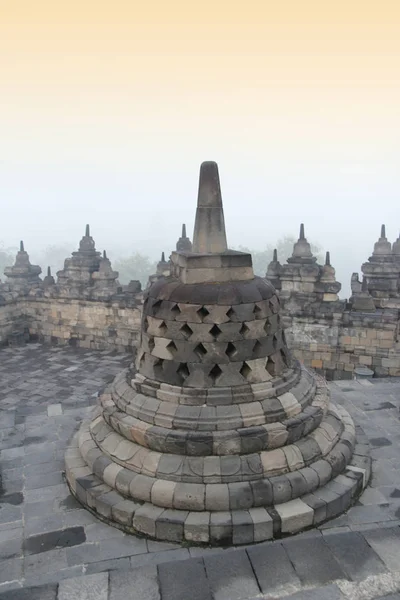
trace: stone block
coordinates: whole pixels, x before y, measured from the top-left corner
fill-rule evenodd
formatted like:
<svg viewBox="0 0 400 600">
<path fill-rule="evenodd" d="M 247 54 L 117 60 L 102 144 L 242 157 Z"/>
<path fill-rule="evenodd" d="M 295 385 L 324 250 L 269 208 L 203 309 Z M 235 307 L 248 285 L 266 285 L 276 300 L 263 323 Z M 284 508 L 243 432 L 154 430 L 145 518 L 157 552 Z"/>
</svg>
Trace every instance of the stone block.
<svg viewBox="0 0 400 600">
<path fill-rule="evenodd" d="M 174 508 L 182 510 L 188 510 L 201 511 L 205 509 L 205 496 L 206 486 L 202 484 L 197 484 L 177 483 L 175 488 L 173 502 Z"/>
<path fill-rule="evenodd" d="M 156 479 L 151 489 L 151 501 L 154 505 L 169 508 L 173 508 L 173 499 L 175 490 L 177 483 L 173 481 L 169 481 L 161 479 Z"/>
<path fill-rule="evenodd" d="M 156 524 L 157 520 L 160 516 L 165 510 L 164 508 L 157 507 L 149 503 L 145 503 L 139 508 L 135 512 L 132 524 L 134 529 L 138 532 L 152 537 L 156 537 Z"/>
<path fill-rule="evenodd" d="M 184 538 L 184 524 L 188 515 L 188 511 L 167 509 L 157 518 L 156 525 L 156 537 L 162 540 L 177 542 L 181 542 Z"/>
<path fill-rule="evenodd" d="M 281 529 L 282 533 L 294 533 L 313 524 L 313 509 L 300 499 L 296 499 L 275 506 L 275 509 L 278 513 L 281 519 Z"/>
<path fill-rule="evenodd" d="M 232 528 L 232 515 L 230 511 L 221 511 L 217 512 L 211 512 L 210 517 L 210 542 L 220 545 L 227 545 L 232 544 L 232 537 L 233 533 Z"/>
<path fill-rule="evenodd" d="M 229 489 L 227 484 L 211 484 L 206 486 L 206 502 L 205 506 L 206 510 L 213 511 L 229 511 L 230 506 L 229 497 Z"/>
<path fill-rule="evenodd" d="M 238 482 L 234 483 L 228 483 L 229 493 L 229 502 L 230 510 L 233 511 L 250 508 L 254 505 L 253 494 L 251 486 L 249 482 Z"/>
<path fill-rule="evenodd" d="M 189 512 L 184 525 L 184 536 L 186 541 L 198 543 L 208 543 L 210 538 L 210 513 L 205 511 L 203 512 Z"/>
<path fill-rule="evenodd" d="M 249 512 L 246 510 L 236 510 L 232 512 L 232 540 L 234 545 L 239 544 L 254 543 L 254 524 Z"/>
<path fill-rule="evenodd" d="M 254 542 L 258 542 L 267 540 L 273 538 L 273 522 L 271 517 L 265 508 L 261 507 L 251 508 L 248 511 L 253 522 L 254 534 Z"/>
</svg>

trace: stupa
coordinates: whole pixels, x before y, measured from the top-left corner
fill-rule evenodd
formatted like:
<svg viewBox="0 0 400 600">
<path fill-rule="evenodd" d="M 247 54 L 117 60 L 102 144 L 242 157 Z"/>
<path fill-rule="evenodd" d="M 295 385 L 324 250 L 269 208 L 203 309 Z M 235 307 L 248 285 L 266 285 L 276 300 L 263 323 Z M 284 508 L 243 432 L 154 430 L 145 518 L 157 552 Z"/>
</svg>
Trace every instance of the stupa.
<svg viewBox="0 0 400 600">
<path fill-rule="evenodd" d="M 310 527 L 345 511 L 369 479 L 369 461 L 354 452 L 356 441 L 354 421 L 342 407 L 331 404 L 325 381 L 290 358 L 280 318 L 280 304 L 273 285 L 253 273 L 251 254 L 228 250 L 217 163 L 209 162 L 201 164 L 198 200 L 192 251 L 174 251 L 171 256 L 171 273 L 155 281 L 145 292 L 140 346 L 134 364 L 118 376 L 100 396 L 98 408 L 90 421 L 83 423 L 66 454 L 66 476 L 73 495 L 99 518 L 123 530 L 161 540 L 212 544 L 248 544 Z"/>
<path fill-rule="evenodd" d="M 25 288 L 41 284 L 42 282 L 39 276 L 42 270 L 40 266 L 31 264 L 28 253 L 25 250 L 23 240 L 20 243 L 20 248 L 16 256 L 15 262 L 13 266 L 9 266 L 4 269 L 4 274 L 7 276 L 9 285 L 13 289 L 17 289 L 21 291 Z"/>
</svg>

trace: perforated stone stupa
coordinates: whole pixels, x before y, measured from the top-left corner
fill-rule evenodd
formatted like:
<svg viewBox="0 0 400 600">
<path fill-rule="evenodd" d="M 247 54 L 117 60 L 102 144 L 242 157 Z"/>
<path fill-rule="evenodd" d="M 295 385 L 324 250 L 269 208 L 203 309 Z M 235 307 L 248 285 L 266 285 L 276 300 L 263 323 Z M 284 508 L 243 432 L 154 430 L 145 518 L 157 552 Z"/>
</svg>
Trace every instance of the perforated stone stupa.
<svg viewBox="0 0 400 600">
<path fill-rule="evenodd" d="M 83 423 L 66 454 L 66 475 L 73 495 L 100 518 L 124 530 L 162 540 L 226 544 L 249 544 L 316 525 L 346 510 L 368 481 L 370 468 L 364 444 L 356 446 L 355 425 L 344 408 L 330 404 L 326 382 L 290 358 L 280 317 L 280 304 L 273 285 L 253 273 L 251 254 L 228 250 L 217 164 L 210 162 L 201 165 L 197 212 L 192 249 L 172 252 L 170 275 L 158 279 L 146 290 L 143 311 L 141 339 L 134 366 L 120 374 L 100 397 L 99 407 L 91 421 Z"/>
</svg>

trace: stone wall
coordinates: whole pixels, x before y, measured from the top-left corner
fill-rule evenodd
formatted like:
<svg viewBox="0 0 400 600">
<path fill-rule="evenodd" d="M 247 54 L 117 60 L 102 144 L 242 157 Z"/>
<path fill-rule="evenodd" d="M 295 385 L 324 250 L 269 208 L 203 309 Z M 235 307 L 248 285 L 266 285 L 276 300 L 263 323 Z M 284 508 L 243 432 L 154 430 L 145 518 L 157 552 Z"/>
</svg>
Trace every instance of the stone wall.
<svg viewBox="0 0 400 600">
<path fill-rule="evenodd" d="M 105 301 L 80 300 L 67 298 L 33 297 L 27 296 L 0 306 L 0 344 L 6 344 L 9 340 L 12 333 L 16 331 L 27 331 L 31 340 L 36 340 L 46 343 L 61 345 L 67 344 L 91 349 L 114 349 L 118 351 L 129 351 L 138 344 L 140 332 L 141 308 L 140 302 L 127 302 L 122 299 Z"/>
<path fill-rule="evenodd" d="M 14 331 L 18 330 L 21 331 L 21 319 L 22 305 L 18 298 L 18 294 L 0 294 L 0 345 L 6 344 L 12 335 Z"/>
<path fill-rule="evenodd" d="M 286 318 L 286 336 L 295 356 L 307 366 L 311 367 L 328 379 L 349 379 L 353 377 L 354 369 L 360 366 L 366 366 L 373 370 L 376 376 L 400 376 L 400 348 L 398 344 L 398 331 L 396 315 L 378 311 L 373 314 L 365 314 L 349 311 L 345 311 L 340 323 L 319 322 L 302 317 Z"/>
</svg>

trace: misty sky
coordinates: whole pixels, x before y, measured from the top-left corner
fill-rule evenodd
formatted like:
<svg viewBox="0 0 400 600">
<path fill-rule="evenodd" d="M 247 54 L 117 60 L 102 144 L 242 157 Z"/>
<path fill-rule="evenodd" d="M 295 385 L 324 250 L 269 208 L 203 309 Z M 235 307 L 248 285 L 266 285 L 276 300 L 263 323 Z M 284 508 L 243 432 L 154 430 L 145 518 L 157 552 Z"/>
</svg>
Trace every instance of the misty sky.
<svg viewBox="0 0 400 600">
<path fill-rule="evenodd" d="M 300 222 L 305 222 L 307 238 L 331 252 L 331 260 L 343 285 L 369 256 L 384 222 L 391 242 L 398 236 L 400 185 L 400 4 L 396 1 L 269 1 L 184 3 L 176 0 L 141 3 L 134 1 L 103 2 L 0 0 L 0 242 L 13 247 L 23 238 L 28 251 L 59 243 L 78 243 L 88 221 L 98 247 L 114 255 L 139 251 L 155 257 L 173 247 L 184 221 L 191 237 L 194 219 L 199 165 L 204 160 L 216 160 L 219 165 L 229 245 L 262 249 L 284 235 L 297 235 Z"/>
</svg>

